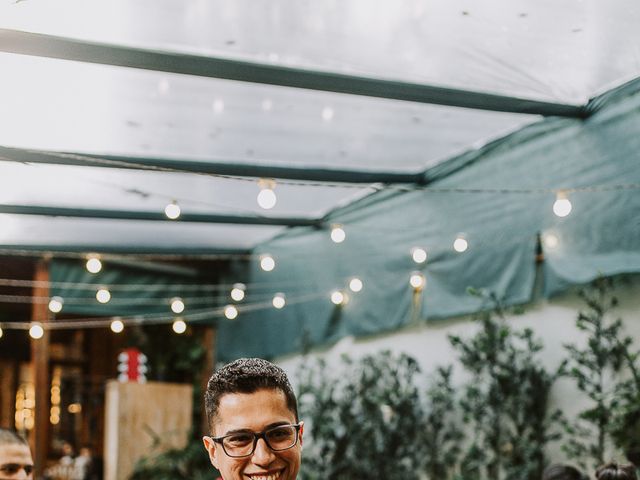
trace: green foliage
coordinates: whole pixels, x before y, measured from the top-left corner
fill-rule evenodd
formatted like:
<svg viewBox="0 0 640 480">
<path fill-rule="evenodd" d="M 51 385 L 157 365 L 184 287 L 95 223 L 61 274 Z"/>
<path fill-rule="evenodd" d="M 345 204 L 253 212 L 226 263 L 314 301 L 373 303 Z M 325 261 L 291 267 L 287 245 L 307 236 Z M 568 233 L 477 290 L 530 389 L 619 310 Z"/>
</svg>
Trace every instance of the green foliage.
<svg viewBox="0 0 640 480">
<path fill-rule="evenodd" d="M 395 356 L 386 351 L 376 355 L 367 356 L 356 362 L 345 356 L 337 374 L 332 376 L 324 362 L 320 361 L 313 366 L 306 365 L 301 369 L 299 396 L 301 418 L 308 422 L 307 434 L 312 434 L 305 443 L 301 477 L 310 480 L 349 480 L 374 476 L 388 480 L 410 480 L 419 478 L 419 468 L 423 460 L 423 413 L 418 389 L 414 384 L 415 375 L 420 371 L 415 360 L 405 355 Z"/>
<path fill-rule="evenodd" d="M 579 313 L 576 323 L 577 328 L 586 334 L 586 344 L 580 347 L 573 344 L 565 345 L 569 359 L 569 376 L 575 380 L 578 389 L 591 400 L 592 406 L 580 412 L 575 422 L 567 423 L 565 428 L 570 437 L 564 448 L 569 457 L 584 465 L 589 458 L 594 466 L 604 464 L 607 441 L 614 419 L 614 412 L 620 412 L 621 401 L 627 400 L 626 405 L 639 408 L 637 404 L 629 405 L 636 397 L 638 391 L 629 382 L 616 385 L 614 381 L 627 362 L 635 363 L 635 356 L 630 355 L 629 350 L 631 339 L 623 336 L 621 319 L 609 320 L 610 312 L 617 306 L 618 300 L 611 294 L 612 280 L 603 278 L 595 281 L 591 288 L 582 290 L 580 296 L 586 304 L 587 308 Z M 624 425 L 619 425 L 619 429 L 624 430 Z"/>
<path fill-rule="evenodd" d="M 482 311 L 477 318 L 480 324 L 480 331 L 470 339 L 464 339 L 459 336 L 450 336 L 450 342 L 459 355 L 459 361 L 471 377 L 460 403 L 464 421 L 470 428 L 471 435 L 470 442 L 461 464 L 461 478 L 499 480 L 504 478 L 528 480 L 539 479 L 546 463 L 544 448 L 547 442 L 559 437 L 552 427 L 561 415 L 558 411 L 548 414 L 549 393 L 553 384 L 561 372 L 562 366 L 555 372 L 549 373 L 541 366 L 538 355 L 543 345 L 535 339 L 531 330 L 513 331 L 504 320 L 504 311 L 496 297 L 490 294 L 483 297 L 494 309 Z"/>
<path fill-rule="evenodd" d="M 211 464 L 204 448 L 201 440 L 193 439 L 185 449 L 173 449 L 160 454 L 155 454 L 152 451 L 149 456 L 143 458 L 136 465 L 130 480 L 146 480 L 150 479 L 157 480 L 210 480 L 216 477 L 217 472 Z"/>
<path fill-rule="evenodd" d="M 428 478 L 435 480 L 446 480 L 454 476 L 461 451 L 461 444 L 464 438 L 456 405 L 456 398 L 455 391 L 451 384 L 452 367 L 445 368 L 441 367 L 437 369 L 436 374 L 426 395 L 426 409 L 423 434 L 423 440 L 425 451 L 425 468 Z"/>
</svg>

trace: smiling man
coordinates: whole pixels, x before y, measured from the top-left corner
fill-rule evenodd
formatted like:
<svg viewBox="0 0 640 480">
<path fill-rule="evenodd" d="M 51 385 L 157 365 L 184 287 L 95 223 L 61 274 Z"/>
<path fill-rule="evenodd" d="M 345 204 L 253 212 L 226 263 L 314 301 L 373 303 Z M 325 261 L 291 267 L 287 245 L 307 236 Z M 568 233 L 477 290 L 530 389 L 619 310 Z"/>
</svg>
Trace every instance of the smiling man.
<svg viewBox="0 0 640 480">
<path fill-rule="evenodd" d="M 34 466 L 30 450 L 26 441 L 16 433 L 10 430 L 0 428 L 0 480 L 31 480 L 33 477 L 33 470 Z"/>
<path fill-rule="evenodd" d="M 205 403 L 210 435 L 202 438 L 212 464 L 221 472 L 223 480 L 296 480 L 300 466 L 303 431 L 303 422 L 299 421 L 295 394 L 284 371 L 270 362 L 256 358 L 236 360 L 219 370 L 210 378 L 205 395 Z"/>
</svg>

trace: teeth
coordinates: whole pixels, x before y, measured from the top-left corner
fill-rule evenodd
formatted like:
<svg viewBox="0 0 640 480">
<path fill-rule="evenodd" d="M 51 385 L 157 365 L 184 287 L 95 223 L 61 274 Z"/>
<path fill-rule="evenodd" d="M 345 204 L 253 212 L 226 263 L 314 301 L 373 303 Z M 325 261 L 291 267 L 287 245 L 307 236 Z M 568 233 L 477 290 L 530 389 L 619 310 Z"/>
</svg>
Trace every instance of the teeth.
<svg viewBox="0 0 640 480">
<path fill-rule="evenodd" d="M 280 476 L 279 472 L 278 474 L 276 474 L 265 476 L 264 475 L 260 476 L 255 476 L 255 475 L 251 477 L 253 480 L 277 480 Z"/>
</svg>

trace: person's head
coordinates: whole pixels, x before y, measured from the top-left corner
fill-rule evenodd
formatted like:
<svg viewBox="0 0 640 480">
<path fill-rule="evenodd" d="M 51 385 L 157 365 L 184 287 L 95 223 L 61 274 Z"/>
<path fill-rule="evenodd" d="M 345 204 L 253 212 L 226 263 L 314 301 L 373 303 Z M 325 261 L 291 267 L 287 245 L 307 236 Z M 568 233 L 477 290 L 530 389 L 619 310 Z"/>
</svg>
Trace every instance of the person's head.
<svg viewBox="0 0 640 480">
<path fill-rule="evenodd" d="M 630 464 L 622 465 L 615 463 L 609 463 L 599 467 L 596 471 L 596 480 L 637 480 L 636 467 Z"/>
<path fill-rule="evenodd" d="M 15 432 L 6 429 L 0 428 L 0 480 L 29 480 L 33 478 L 33 462 L 29 446 L 25 440 Z"/>
<path fill-rule="evenodd" d="M 300 466 L 303 429 L 303 423 L 299 422 L 296 397 L 284 371 L 270 362 L 256 358 L 238 359 L 213 374 L 209 381 L 205 395 L 205 405 L 210 435 L 202 438 L 212 464 L 220 471 L 224 480 L 245 480 L 248 476 L 256 479 L 295 480 Z M 260 437 L 254 437 L 254 433 L 260 433 Z"/>
<path fill-rule="evenodd" d="M 555 464 L 548 467 L 544 470 L 542 480 L 586 480 L 586 478 L 579 470 L 574 467 L 567 465 Z"/>
</svg>

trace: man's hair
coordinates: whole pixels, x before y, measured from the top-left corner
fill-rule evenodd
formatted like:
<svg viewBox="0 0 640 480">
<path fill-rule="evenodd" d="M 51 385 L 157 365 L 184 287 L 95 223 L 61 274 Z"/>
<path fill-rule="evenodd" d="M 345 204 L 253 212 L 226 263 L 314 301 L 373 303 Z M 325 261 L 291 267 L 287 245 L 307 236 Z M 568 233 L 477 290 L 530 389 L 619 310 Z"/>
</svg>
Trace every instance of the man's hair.
<svg viewBox="0 0 640 480">
<path fill-rule="evenodd" d="M 285 372 L 279 367 L 263 359 L 257 358 L 242 358 L 224 366 L 213 374 L 209 380 L 205 394 L 205 406 L 209 428 L 212 428 L 218 412 L 219 403 L 222 396 L 226 394 L 239 393 L 250 394 L 262 389 L 274 389 L 282 391 L 285 396 L 288 409 L 295 414 L 296 423 L 298 419 L 298 413 L 296 397 Z"/>
<path fill-rule="evenodd" d="M 588 478 L 583 474 L 579 470 L 572 466 L 559 464 L 555 464 L 548 467 L 544 470 L 542 480 L 585 480 Z"/>
<path fill-rule="evenodd" d="M 3 428 L 0 428 L 0 445 L 24 445 L 28 447 L 27 441 L 21 436 L 14 431 Z"/>
<path fill-rule="evenodd" d="M 635 466 L 631 464 L 621 465 L 612 462 L 599 467 L 596 471 L 596 478 L 599 480 L 637 480 L 636 470 Z"/>
</svg>

